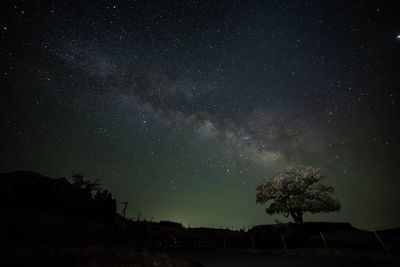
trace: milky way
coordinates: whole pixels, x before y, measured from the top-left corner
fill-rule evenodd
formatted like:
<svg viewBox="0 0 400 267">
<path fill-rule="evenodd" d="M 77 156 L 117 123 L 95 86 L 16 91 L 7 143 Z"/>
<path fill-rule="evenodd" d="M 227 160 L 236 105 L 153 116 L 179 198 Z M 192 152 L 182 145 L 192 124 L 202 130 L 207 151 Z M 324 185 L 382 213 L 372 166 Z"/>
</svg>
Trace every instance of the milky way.
<svg viewBox="0 0 400 267">
<path fill-rule="evenodd" d="M 175 220 L 192 225 L 215 225 L 239 227 L 255 223 L 268 223 L 279 217 L 265 216 L 263 209 L 255 204 L 255 187 L 259 181 L 288 166 L 309 165 L 323 169 L 342 203 L 343 210 L 336 214 L 310 216 L 305 219 L 349 221 L 359 226 L 372 228 L 393 226 L 400 223 L 400 217 L 393 212 L 398 202 L 399 176 L 399 92 L 400 46 L 395 37 L 400 27 L 396 14 L 395 3 L 375 4 L 362 1 L 346 2 L 311 1 L 303 3 L 296 1 L 248 1 L 189 1 L 98 1 L 94 3 L 32 2 L 16 1 L 2 11 L 1 30 L 1 170 L 31 169 L 50 176 L 69 176 L 75 172 L 101 179 L 120 201 L 129 200 L 128 215 L 134 218 L 139 211 L 146 218 Z"/>
</svg>

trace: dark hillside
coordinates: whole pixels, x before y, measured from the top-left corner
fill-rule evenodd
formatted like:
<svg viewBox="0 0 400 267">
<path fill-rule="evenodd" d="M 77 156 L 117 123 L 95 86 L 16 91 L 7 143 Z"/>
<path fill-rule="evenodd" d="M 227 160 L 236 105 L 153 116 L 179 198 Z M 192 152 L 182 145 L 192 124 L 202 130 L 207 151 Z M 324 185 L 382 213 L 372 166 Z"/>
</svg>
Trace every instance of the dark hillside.
<svg viewBox="0 0 400 267">
<path fill-rule="evenodd" d="M 0 208 L 4 211 L 14 211 L 19 210 L 21 211 L 47 213 L 55 215 L 63 215 L 94 220 L 104 222 L 113 222 L 116 211 L 116 201 L 112 198 L 111 194 L 101 197 L 94 196 L 89 192 L 72 184 L 65 178 L 53 179 L 31 171 L 18 171 L 16 172 L 6 173 L 0 174 Z"/>
</svg>

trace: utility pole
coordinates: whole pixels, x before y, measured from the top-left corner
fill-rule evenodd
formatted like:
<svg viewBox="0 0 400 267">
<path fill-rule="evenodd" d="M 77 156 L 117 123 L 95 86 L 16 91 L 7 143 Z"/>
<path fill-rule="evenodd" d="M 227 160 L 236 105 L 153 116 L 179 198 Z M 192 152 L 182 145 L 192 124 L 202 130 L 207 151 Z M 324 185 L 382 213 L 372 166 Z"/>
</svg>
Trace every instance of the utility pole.
<svg viewBox="0 0 400 267">
<path fill-rule="evenodd" d="M 124 204 L 122 211 L 121 212 L 121 216 L 124 217 L 125 217 L 128 204 L 127 200 L 126 202 L 122 202 L 123 206 Z"/>
</svg>

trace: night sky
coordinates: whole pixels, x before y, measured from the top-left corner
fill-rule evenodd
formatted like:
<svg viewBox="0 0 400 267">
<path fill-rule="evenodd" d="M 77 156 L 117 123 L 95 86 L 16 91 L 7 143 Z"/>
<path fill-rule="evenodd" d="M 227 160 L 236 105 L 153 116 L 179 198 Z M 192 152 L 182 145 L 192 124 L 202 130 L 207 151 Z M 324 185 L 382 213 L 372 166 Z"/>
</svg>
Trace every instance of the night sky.
<svg viewBox="0 0 400 267">
<path fill-rule="evenodd" d="M 255 203 L 255 187 L 263 179 L 289 166 L 308 165 L 320 168 L 327 174 L 326 182 L 334 186 L 343 209 L 338 213 L 306 215 L 304 220 L 344 221 L 365 229 L 376 229 L 400 226 L 400 178 L 400 10 L 394 1 L 124 1 L 37 1 L 1 1 L 0 29 L 0 171 L 31 170 L 53 177 L 68 177 L 78 172 L 89 178 L 99 178 L 120 202 L 129 201 L 127 215 L 135 219 L 139 211 L 146 220 L 174 220 L 188 226 L 240 227 L 254 224 L 273 223 L 275 219 L 287 221 L 284 217 L 266 215 L 264 209 Z"/>
</svg>

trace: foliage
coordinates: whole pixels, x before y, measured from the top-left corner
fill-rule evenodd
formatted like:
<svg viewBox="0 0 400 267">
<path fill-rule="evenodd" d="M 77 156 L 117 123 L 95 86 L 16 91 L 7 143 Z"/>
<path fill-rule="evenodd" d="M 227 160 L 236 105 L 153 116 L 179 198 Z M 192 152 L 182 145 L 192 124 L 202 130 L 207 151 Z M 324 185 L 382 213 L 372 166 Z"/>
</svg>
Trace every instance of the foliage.
<svg viewBox="0 0 400 267">
<path fill-rule="evenodd" d="M 116 201 L 108 190 L 102 188 L 100 184 L 100 180 L 98 179 L 93 180 L 85 179 L 83 175 L 79 174 L 72 174 L 73 181 L 73 185 L 83 191 L 86 196 L 91 200 L 92 205 L 91 210 L 92 208 L 92 213 L 96 214 L 97 219 L 104 221 L 111 221 L 114 219 L 116 212 Z"/>
<path fill-rule="evenodd" d="M 72 175 L 73 180 L 73 184 L 78 187 L 83 189 L 91 194 L 93 193 L 91 192 L 96 192 L 101 191 L 101 186 L 98 178 L 92 181 L 93 180 L 84 179 L 84 176 L 80 174 L 77 173 Z"/>
<path fill-rule="evenodd" d="M 291 215 L 295 222 L 303 222 L 303 213 L 308 212 L 313 213 L 339 211 L 340 207 L 340 203 L 337 199 L 333 197 L 334 187 L 326 185 L 320 182 L 324 177 L 320 169 L 309 167 L 294 167 L 278 173 L 273 176 L 270 180 L 262 182 L 257 186 L 256 202 L 260 204 L 269 204 L 265 211 L 270 215 L 279 213 L 285 216 Z"/>
</svg>

